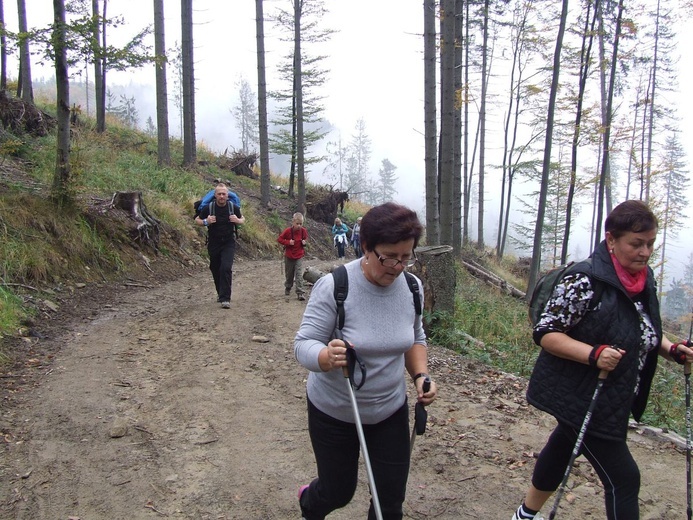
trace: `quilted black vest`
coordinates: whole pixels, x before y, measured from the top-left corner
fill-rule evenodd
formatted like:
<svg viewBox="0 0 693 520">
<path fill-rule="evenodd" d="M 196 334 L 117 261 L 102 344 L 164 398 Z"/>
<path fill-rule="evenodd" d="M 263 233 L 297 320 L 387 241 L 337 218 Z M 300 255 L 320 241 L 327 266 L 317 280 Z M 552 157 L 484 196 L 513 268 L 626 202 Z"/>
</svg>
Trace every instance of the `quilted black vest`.
<svg viewBox="0 0 693 520">
<path fill-rule="evenodd" d="M 645 408 L 657 362 L 658 348 L 650 352 L 640 373 L 638 355 L 641 345 L 640 316 L 633 302 L 620 284 L 605 243 L 603 241 L 594 252 L 590 276 L 593 284 L 603 284 L 600 300 L 568 334 L 573 338 L 591 345 L 600 344 L 616 345 L 626 352 L 615 370 L 610 372 L 602 388 L 587 433 L 604 438 L 618 440 L 626 438 L 629 417 L 631 412 L 636 420 L 640 420 Z M 556 357 L 542 349 L 536 363 L 528 385 L 527 399 L 530 404 L 554 416 L 557 420 L 577 429 L 581 426 L 597 383 L 598 370 L 588 365 Z M 662 335 L 660 312 L 653 272 L 648 266 L 648 275 L 643 302 L 649 314 L 660 343 Z M 635 390 L 639 375 L 640 379 L 637 394 Z"/>
</svg>

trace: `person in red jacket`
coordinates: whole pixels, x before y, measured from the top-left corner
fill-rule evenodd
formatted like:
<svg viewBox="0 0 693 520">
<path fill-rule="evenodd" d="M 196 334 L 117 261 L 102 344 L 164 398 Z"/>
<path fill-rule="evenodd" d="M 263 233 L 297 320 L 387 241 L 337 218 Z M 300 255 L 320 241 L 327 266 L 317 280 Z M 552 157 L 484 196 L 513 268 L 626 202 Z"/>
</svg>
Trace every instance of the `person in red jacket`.
<svg viewBox="0 0 693 520">
<path fill-rule="evenodd" d="M 278 237 L 278 242 L 285 247 L 284 257 L 285 283 L 285 295 L 290 295 L 292 287 L 295 281 L 297 298 L 301 301 L 305 300 L 305 291 L 303 279 L 303 258 L 305 254 L 305 248 L 308 238 L 307 230 L 303 226 L 304 218 L 302 214 L 298 212 L 292 216 L 292 225 L 284 230 Z"/>
</svg>

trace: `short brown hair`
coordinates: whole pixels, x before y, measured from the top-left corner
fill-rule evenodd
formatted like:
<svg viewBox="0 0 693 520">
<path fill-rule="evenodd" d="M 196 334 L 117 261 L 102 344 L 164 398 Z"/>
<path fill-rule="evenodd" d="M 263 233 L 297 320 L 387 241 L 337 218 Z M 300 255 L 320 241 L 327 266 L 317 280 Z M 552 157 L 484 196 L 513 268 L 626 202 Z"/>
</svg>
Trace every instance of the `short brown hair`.
<svg viewBox="0 0 693 520">
<path fill-rule="evenodd" d="M 365 249 L 371 251 L 379 244 L 393 244 L 410 239 L 414 239 L 414 248 L 417 246 L 423 231 L 423 227 L 414 211 L 404 206 L 391 202 L 389 202 L 372 208 L 363 216 L 360 231 L 360 239 Z"/>
<path fill-rule="evenodd" d="M 628 200 L 615 207 L 607 217 L 605 223 L 605 231 L 610 233 L 614 238 L 618 238 L 628 232 L 639 233 L 653 230 L 658 228 L 658 220 L 647 204 L 640 200 Z"/>
</svg>

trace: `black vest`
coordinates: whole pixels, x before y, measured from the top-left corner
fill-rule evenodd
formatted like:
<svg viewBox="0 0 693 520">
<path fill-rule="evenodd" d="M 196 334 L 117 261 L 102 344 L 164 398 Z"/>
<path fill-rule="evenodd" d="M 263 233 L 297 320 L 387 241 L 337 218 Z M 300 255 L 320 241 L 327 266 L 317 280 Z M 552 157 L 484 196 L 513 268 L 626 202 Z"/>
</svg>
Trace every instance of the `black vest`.
<svg viewBox="0 0 693 520">
<path fill-rule="evenodd" d="M 584 264 L 586 273 L 590 276 L 593 285 L 602 284 L 601 296 L 598 303 L 590 305 L 590 309 L 579 323 L 567 333 L 571 337 L 591 345 L 600 344 L 616 345 L 626 352 L 615 370 L 610 372 L 603 386 L 587 431 L 593 435 L 609 439 L 626 439 L 629 415 L 632 411 L 635 420 L 640 420 L 645 408 L 657 362 L 658 348 L 648 354 L 644 367 L 639 374 L 639 351 L 641 347 L 640 315 L 618 279 L 605 243 L 601 242 L 592 256 L 591 273 L 589 264 Z M 537 360 L 528 386 L 527 399 L 530 404 L 554 416 L 558 420 L 577 429 L 581 426 L 597 383 L 598 370 L 588 365 L 556 357 L 542 349 Z M 648 276 L 642 299 L 661 344 L 662 330 L 659 306 L 653 272 L 648 266 Z M 640 380 L 637 395 L 635 391 L 638 376 Z"/>
</svg>

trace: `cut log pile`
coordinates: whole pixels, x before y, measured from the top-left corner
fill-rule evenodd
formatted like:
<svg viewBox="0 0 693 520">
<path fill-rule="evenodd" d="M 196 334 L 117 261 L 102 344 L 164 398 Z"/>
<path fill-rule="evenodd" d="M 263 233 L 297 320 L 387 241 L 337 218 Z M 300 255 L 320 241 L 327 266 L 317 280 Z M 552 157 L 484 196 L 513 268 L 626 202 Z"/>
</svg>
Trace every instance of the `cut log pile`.
<svg viewBox="0 0 693 520">
<path fill-rule="evenodd" d="M 34 104 L 25 102 L 21 99 L 9 96 L 5 90 L 0 90 L 0 120 L 4 128 L 17 135 L 26 134 L 30 134 L 34 136 L 45 136 L 56 126 L 56 119 L 37 108 Z"/>
<path fill-rule="evenodd" d="M 332 225 L 339 212 L 343 212 L 345 202 L 349 200 L 348 192 L 342 191 L 335 191 L 331 186 L 315 186 L 307 191 L 306 196 L 306 214 L 310 219 Z"/>
<path fill-rule="evenodd" d="M 257 154 L 247 154 L 240 152 L 233 152 L 229 157 L 226 150 L 217 160 L 217 164 L 221 169 L 233 171 L 235 174 L 244 176 L 255 179 L 260 178 L 253 169 L 254 166 L 257 161 Z"/>
</svg>

